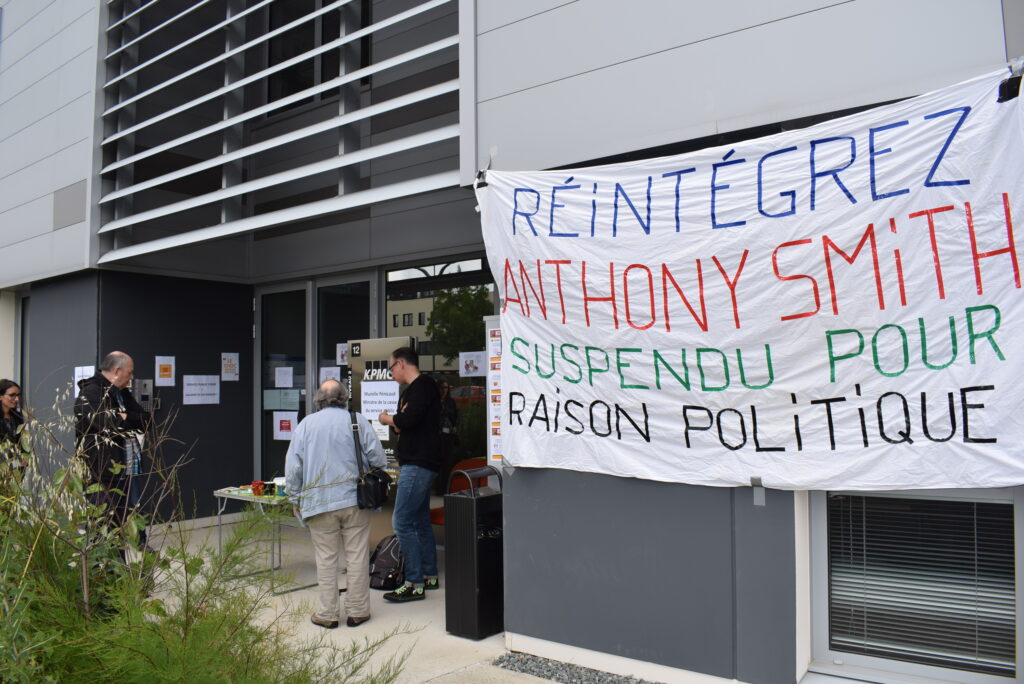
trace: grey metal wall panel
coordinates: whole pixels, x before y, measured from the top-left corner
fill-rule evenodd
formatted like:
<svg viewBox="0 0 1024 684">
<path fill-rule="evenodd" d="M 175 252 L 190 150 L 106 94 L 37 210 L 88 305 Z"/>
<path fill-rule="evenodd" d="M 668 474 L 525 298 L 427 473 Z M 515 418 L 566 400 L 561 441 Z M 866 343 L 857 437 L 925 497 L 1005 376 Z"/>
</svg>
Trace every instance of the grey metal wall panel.
<svg viewBox="0 0 1024 684">
<path fill-rule="evenodd" d="M 189 245 L 165 251 L 148 254 L 125 261 L 125 266 L 153 271 L 166 275 L 179 275 L 185 277 L 197 277 L 218 280 L 245 280 L 249 277 L 248 264 L 248 251 L 249 235 L 219 240 L 198 245 Z"/>
<path fill-rule="evenodd" d="M 793 492 L 766 489 L 765 506 L 754 506 L 752 488 L 734 489 L 733 508 L 735 551 L 736 663 L 735 677 L 738 681 L 766 684 L 791 684 L 795 681 L 796 659 L 796 560 Z"/>
<path fill-rule="evenodd" d="M 252 243 L 252 275 L 257 281 L 320 269 L 351 266 L 369 258 L 370 250 L 369 221 L 351 221 L 351 222 L 310 229 L 297 233 L 290 233 L 286 231 L 273 237 L 258 236 Z"/>
<path fill-rule="evenodd" d="M 439 253 L 482 251 L 483 245 L 478 216 L 474 210 L 475 200 L 466 190 L 450 190 L 373 205 L 371 218 L 330 225 L 322 225 L 305 229 L 296 225 L 291 229 L 272 229 L 252 242 L 252 279 L 257 282 L 321 272 L 327 272 L 420 258 Z"/>
<path fill-rule="evenodd" d="M 53 229 L 60 229 L 84 221 L 87 213 L 86 199 L 87 183 L 85 179 L 73 184 L 57 190 L 53 194 Z"/>
<path fill-rule="evenodd" d="M 136 364 L 135 375 L 139 378 L 154 378 L 156 354 L 176 356 L 176 386 L 155 388 L 163 406 L 156 419 L 165 421 L 174 410 L 177 414 L 169 428 L 169 436 L 180 442 L 165 445 L 164 459 L 171 462 L 187 452 L 190 462 L 180 471 L 181 507 L 187 518 L 214 514 L 213 488 L 250 481 L 253 473 L 252 414 L 252 287 L 227 283 L 103 271 L 100 275 L 100 307 L 99 355 L 115 349 L 131 354 Z M 182 406 L 182 374 L 219 375 L 221 352 L 239 352 L 241 363 L 240 381 L 220 383 L 220 404 Z"/>
<path fill-rule="evenodd" d="M 1024 4 L 1018 0 L 1002 0 L 1003 17 L 1007 59 L 1012 59 L 1024 56 Z"/>
<path fill-rule="evenodd" d="M 408 212 L 392 213 L 373 218 L 371 234 L 371 256 L 375 259 L 384 259 L 396 261 L 400 259 L 415 259 L 426 253 L 483 250 L 483 245 L 478 216 L 474 211 L 475 199 L 462 190 L 463 198 L 450 202 L 436 204 Z"/>
<path fill-rule="evenodd" d="M 59 396 L 66 397 L 59 404 L 63 415 L 71 415 L 76 388 L 72 391 L 75 366 L 92 365 L 97 362 L 98 310 L 98 279 L 95 273 L 90 272 L 68 277 L 33 283 L 30 298 L 29 315 L 29 362 L 26 406 L 31 408 L 42 421 L 52 423 L 57 417 L 52 407 Z M 73 451 L 74 439 L 70 432 L 57 430 L 66 451 Z M 54 468 L 62 464 L 63 459 L 45 460 L 44 467 Z M 40 449 L 40 457 L 51 455 L 51 449 Z"/>
<path fill-rule="evenodd" d="M 505 479 L 505 631 L 727 678 L 733 677 L 733 607 L 730 490 L 691 487 L 570 471 L 521 468 Z"/>
<path fill-rule="evenodd" d="M 676 668 L 753 683 L 793 682 L 795 678 L 795 600 L 792 495 L 786 492 L 768 492 L 767 507 L 752 507 L 751 489 L 707 488 L 552 469 L 520 468 L 505 478 L 505 631 Z"/>
</svg>

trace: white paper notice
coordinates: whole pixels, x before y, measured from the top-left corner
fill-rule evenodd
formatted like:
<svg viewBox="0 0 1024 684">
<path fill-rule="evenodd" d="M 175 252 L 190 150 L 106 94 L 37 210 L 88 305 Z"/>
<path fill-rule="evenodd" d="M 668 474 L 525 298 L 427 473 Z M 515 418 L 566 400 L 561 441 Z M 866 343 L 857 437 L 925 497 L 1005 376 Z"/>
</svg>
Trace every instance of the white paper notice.
<svg viewBox="0 0 1024 684">
<path fill-rule="evenodd" d="M 336 363 L 340 366 L 348 366 L 348 343 L 337 343 L 336 348 Z"/>
<path fill-rule="evenodd" d="M 275 388 L 291 388 L 293 385 L 293 369 L 290 367 L 277 367 L 275 370 Z"/>
<path fill-rule="evenodd" d="M 239 381 L 239 353 L 221 353 L 221 381 Z"/>
<path fill-rule="evenodd" d="M 298 411 L 274 411 L 273 414 L 273 439 L 278 440 L 291 441 L 293 431 L 297 425 L 298 421 Z"/>
<path fill-rule="evenodd" d="M 491 357 L 500 357 L 502 349 L 502 337 L 500 328 L 492 328 L 488 330 L 488 352 Z"/>
<path fill-rule="evenodd" d="M 384 409 L 393 415 L 397 410 L 399 395 L 399 383 L 392 381 L 364 381 L 360 384 L 361 396 L 361 412 L 368 420 L 375 420 Z"/>
<path fill-rule="evenodd" d="M 76 396 L 78 392 L 78 382 L 84 379 L 86 379 L 95 375 L 95 366 L 78 366 L 74 368 L 73 392 Z"/>
<path fill-rule="evenodd" d="M 297 389 L 279 390 L 280 402 L 280 408 L 284 410 L 298 410 L 301 397 L 300 390 Z"/>
<path fill-rule="evenodd" d="M 489 328 L 487 332 L 488 346 L 487 373 L 488 381 L 487 396 L 491 398 L 488 402 L 488 408 L 490 427 L 488 438 L 488 455 L 490 464 L 495 465 L 502 460 L 504 451 L 502 436 L 501 387 L 501 351 L 502 336 L 500 328 Z"/>
<path fill-rule="evenodd" d="M 154 386 L 175 386 L 175 356 L 155 356 L 155 375 Z"/>
<path fill-rule="evenodd" d="M 183 399 L 183 405 L 220 404 L 220 378 L 216 375 L 183 375 Z"/>
<path fill-rule="evenodd" d="M 459 367 L 460 377 L 470 377 L 483 376 L 487 375 L 487 355 L 485 351 L 479 351 L 475 352 L 460 352 L 459 357 Z"/>
<path fill-rule="evenodd" d="M 382 424 L 375 420 L 369 420 L 370 424 L 374 432 L 380 441 L 387 441 L 390 437 L 390 431 L 389 426 Z"/>
<path fill-rule="evenodd" d="M 337 366 L 329 366 L 327 367 L 321 367 L 319 371 L 319 382 L 322 383 L 328 379 L 341 380 L 341 369 Z"/>
</svg>

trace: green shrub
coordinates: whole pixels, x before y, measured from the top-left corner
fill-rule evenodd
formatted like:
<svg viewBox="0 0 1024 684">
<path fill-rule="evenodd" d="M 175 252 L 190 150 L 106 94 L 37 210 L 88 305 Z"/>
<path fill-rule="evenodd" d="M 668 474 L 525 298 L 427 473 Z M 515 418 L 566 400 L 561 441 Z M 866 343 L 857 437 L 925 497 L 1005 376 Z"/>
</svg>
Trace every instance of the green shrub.
<svg viewBox="0 0 1024 684">
<path fill-rule="evenodd" d="M 400 670 L 406 654 L 390 657 L 372 669 L 368 662 L 387 645 L 390 635 L 341 647 L 322 637 L 304 640 L 293 637 L 295 621 L 306 618 L 290 612 L 272 619 L 267 617 L 273 596 L 262 554 L 271 525 L 267 518 L 250 511 L 227 538 L 221 552 L 206 546 L 193 550 L 184 532 L 167 533 L 161 553 L 135 551 L 133 542 L 146 520 L 134 514 L 121 527 L 113 525 L 103 506 L 91 504 L 88 496 L 97 486 L 86 483 L 79 453 L 62 453 L 57 427 L 29 423 L 36 439 L 24 478 L 0 477 L 0 682 L 314 682 L 393 682 Z M 157 499 L 171 495 L 181 461 L 167 468 L 158 462 L 162 437 L 147 441 L 147 453 L 158 476 Z M 49 477 L 39 473 L 37 454 L 49 449 L 49 457 L 62 457 L 68 465 Z"/>
</svg>

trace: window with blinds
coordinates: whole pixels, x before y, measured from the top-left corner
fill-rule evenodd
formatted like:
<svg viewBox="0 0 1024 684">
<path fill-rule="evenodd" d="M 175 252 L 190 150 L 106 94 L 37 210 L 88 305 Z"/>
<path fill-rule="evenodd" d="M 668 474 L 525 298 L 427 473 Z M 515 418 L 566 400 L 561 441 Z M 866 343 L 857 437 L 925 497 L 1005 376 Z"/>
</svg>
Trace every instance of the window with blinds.
<svg viewBox="0 0 1024 684">
<path fill-rule="evenodd" d="M 1015 586 L 1013 504 L 843 495 L 828 497 L 829 645 L 831 650 L 1006 677 L 1015 677 Z"/>
</svg>

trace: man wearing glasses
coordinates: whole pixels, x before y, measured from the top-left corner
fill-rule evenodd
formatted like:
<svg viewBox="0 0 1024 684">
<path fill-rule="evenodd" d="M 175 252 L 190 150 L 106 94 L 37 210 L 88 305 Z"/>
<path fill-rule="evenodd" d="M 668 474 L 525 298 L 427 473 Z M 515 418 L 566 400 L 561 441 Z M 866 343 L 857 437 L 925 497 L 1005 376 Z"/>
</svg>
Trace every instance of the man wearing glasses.
<svg viewBox="0 0 1024 684">
<path fill-rule="evenodd" d="M 407 386 L 400 398 L 397 413 L 392 416 L 386 410 L 377 417 L 381 424 L 393 426 L 399 434 L 398 459 L 400 469 L 393 520 L 393 527 L 403 554 L 406 583 L 383 597 L 395 603 L 425 599 L 425 589 L 437 589 L 439 585 L 435 541 L 429 515 L 431 486 L 440 468 L 441 407 L 439 391 L 433 379 L 419 372 L 417 352 L 409 347 L 402 347 L 393 351 L 389 359 L 389 370 L 396 381 Z"/>
</svg>

